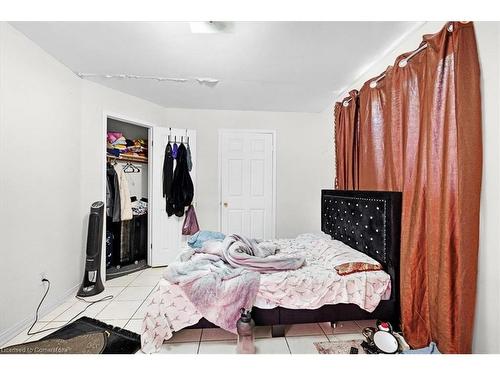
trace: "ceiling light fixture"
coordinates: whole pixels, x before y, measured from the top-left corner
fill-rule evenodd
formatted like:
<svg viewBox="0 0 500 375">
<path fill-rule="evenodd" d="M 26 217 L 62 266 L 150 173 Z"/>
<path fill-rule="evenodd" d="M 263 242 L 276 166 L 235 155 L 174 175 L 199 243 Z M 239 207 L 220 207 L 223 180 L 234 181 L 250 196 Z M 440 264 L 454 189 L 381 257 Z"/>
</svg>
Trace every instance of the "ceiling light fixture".
<svg viewBox="0 0 500 375">
<path fill-rule="evenodd" d="M 225 26 L 227 26 L 225 22 L 215 21 L 210 21 L 206 22 L 189 22 L 190 29 L 192 33 L 197 34 L 208 34 L 221 33 L 227 31 Z"/>
</svg>

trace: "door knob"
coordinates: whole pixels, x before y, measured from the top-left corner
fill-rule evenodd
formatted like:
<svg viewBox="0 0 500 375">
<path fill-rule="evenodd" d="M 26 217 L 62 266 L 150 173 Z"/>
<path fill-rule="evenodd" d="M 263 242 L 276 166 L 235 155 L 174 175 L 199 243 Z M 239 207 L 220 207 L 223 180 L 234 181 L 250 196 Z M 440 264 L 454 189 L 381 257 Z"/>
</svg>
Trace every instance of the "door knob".
<svg viewBox="0 0 500 375">
<path fill-rule="evenodd" d="M 228 203 L 226 202 L 224 202 L 223 205 L 224 207 L 228 207 Z"/>
</svg>

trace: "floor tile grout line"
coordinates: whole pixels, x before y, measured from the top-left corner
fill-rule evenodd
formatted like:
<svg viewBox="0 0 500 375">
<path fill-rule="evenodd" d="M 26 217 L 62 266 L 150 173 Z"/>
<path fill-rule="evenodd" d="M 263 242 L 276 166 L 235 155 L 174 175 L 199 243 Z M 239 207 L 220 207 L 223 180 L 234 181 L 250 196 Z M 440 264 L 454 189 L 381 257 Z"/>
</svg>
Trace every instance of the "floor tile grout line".
<svg viewBox="0 0 500 375">
<path fill-rule="evenodd" d="M 124 289 L 133 288 L 149 288 L 149 286 L 127 286 L 129 287 L 125 287 L 119 294 L 119 295 L 123 293 L 126 290 Z M 157 285 L 153 286 L 149 293 L 146 295 L 143 301 L 143 302 L 149 297 L 156 287 L 156 286 Z M 128 300 L 128 299 L 126 300 L 120 300 L 120 302 L 123 301 L 137 301 L 141 299 L 134 299 Z"/>
<path fill-rule="evenodd" d="M 26 343 L 29 339 L 36 335 L 38 334 L 31 335 L 31 336 L 27 334 L 27 332 L 29 329 L 29 327 L 26 331 L 26 339 L 21 343 Z M 45 327 L 49 325 L 52 322 L 38 322 L 41 323 L 45 323 L 43 326 L 36 330 L 41 330 L 45 329 Z M 52 332 L 47 332 L 42 338 L 51 333 Z M 24 331 L 20 333 L 20 334 L 24 334 Z M 16 336 L 14 338 L 18 336 L 16 334 Z"/>
<path fill-rule="evenodd" d="M 289 351 L 289 354 L 293 354 L 292 353 L 290 346 L 286 337 L 287 336 L 283 336 L 285 339 L 286 344 Z"/>
<path fill-rule="evenodd" d="M 134 272 L 127 275 L 120 276 L 109 280 L 106 280 L 106 284 L 108 282 L 112 282 L 112 280 L 118 279 L 121 277 L 125 277 L 136 274 L 134 278 L 130 280 L 128 284 L 124 285 L 123 287 L 129 287 L 131 283 L 141 275 L 144 271 L 145 270 L 139 270 L 141 271 Z M 120 287 L 122 286 L 118 285 L 116 286 L 108 286 L 111 287 Z"/>
<path fill-rule="evenodd" d="M 319 326 L 321 330 L 329 342 L 330 342 L 330 339 L 328 335 L 320 324 L 318 323 Z"/>
<path fill-rule="evenodd" d="M 53 319 L 47 322 L 48 323 L 50 323 L 56 319 L 72 307 L 79 301 L 75 299 L 71 305 L 53 318 Z M 56 307 L 50 312 L 48 314 L 50 313 L 58 307 L 60 306 L 60 305 Z M 65 303 L 64 301 L 63 303 Z"/>
<path fill-rule="evenodd" d="M 149 295 L 148 293 L 148 297 L 147 295 L 144 300 L 140 303 L 137 309 L 132 313 L 131 318 L 132 320 L 132 318 L 139 310 L 146 301 L 151 293 L 153 292 L 151 291 Z M 153 290 L 156 286 L 156 284 L 154 288 L 153 286 Z"/>
<path fill-rule="evenodd" d="M 146 301 L 151 294 L 155 289 L 157 285 L 156 283 L 156 285 L 152 287 L 152 289 L 149 293 L 141 302 L 137 308 L 130 316 L 126 324 L 131 320 L 133 320 L 133 317 L 138 311 L 141 307 Z M 140 301 L 140 300 L 120 301 L 114 300 L 114 299 L 109 302 L 131 302 Z M 96 316 L 100 314 L 103 311 L 101 310 Z M 125 287 L 125 288 L 122 292 L 126 289 L 130 287 Z M 119 320 L 126 320 L 124 319 L 116 319 Z M 137 320 L 139 319 L 143 319 L 141 318 L 137 318 Z"/>
<path fill-rule="evenodd" d="M 200 351 L 202 336 L 203 338 L 203 328 L 201 329 L 200 338 L 198 344 L 197 353 L 195 354 L 200 354 L 199 351 Z"/>
<path fill-rule="evenodd" d="M 86 313 L 86 311 L 80 311 L 80 313 L 76 316 L 75 317 L 76 314 L 70 317 L 70 319 L 66 319 L 63 321 L 57 321 L 56 318 L 49 323 L 55 322 L 58 322 L 66 324 L 72 319 L 73 319 L 73 322 L 87 315 L 82 315 Z M 103 310 L 105 308 L 112 302 L 113 302 L 113 299 L 112 299 L 108 301 L 101 301 L 96 304 L 94 305 L 96 305 L 101 302 L 106 302 L 98 312 L 92 317 L 89 318 L 95 319 Z M 81 309 L 84 310 L 84 308 Z M 63 314 L 58 315 L 59 316 Z"/>
<path fill-rule="evenodd" d="M 131 315 L 129 319 L 126 324 L 127 325 L 132 319 L 133 321 L 133 317 L 141 306 L 145 303 L 149 296 L 152 292 L 152 291 L 144 298 L 144 299 L 139 306 L 137 310 L 133 313 Z M 140 318 L 136 320 L 143 320 L 143 318 Z M 152 288 L 153 291 L 155 287 Z"/>
</svg>

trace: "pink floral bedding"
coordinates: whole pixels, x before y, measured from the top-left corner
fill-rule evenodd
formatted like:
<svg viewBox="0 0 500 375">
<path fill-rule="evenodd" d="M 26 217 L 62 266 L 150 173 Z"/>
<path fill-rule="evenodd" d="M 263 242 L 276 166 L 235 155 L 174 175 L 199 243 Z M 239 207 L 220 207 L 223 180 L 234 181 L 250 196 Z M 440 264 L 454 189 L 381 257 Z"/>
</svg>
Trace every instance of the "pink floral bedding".
<svg viewBox="0 0 500 375">
<path fill-rule="evenodd" d="M 343 276 L 338 275 L 334 267 L 345 262 L 359 262 L 376 263 L 373 259 L 323 234 L 303 234 L 294 239 L 279 239 L 275 241 L 284 253 L 306 255 L 306 265 L 297 270 L 261 275 L 261 282 L 254 306 L 261 308 L 273 308 L 278 306 L 294 309 L 315 309 L 327 304 L 352 303 L 369 312 L 373 311 L 382 299 L 388 299 L 391 291 L 390 276 L 384 271 L 361 272 Z M 142 348 L 143 352 L 153 352 L 159 350 L 164 340 L 171 338 L 174 332 L 198 322 L 202 317 L 191 302 L 185 296 L 180 287 L 162 279 L 148 301 L 141 334 Z"/>
</svg>

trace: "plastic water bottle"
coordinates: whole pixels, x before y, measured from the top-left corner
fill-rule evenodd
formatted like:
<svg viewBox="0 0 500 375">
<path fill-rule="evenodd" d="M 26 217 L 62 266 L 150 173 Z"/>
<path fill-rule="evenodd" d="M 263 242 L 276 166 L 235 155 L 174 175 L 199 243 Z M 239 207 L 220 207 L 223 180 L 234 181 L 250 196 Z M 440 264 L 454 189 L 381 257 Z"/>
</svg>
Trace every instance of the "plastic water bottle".
<svg viewBox="0 0 500 375">
<path fill-rule="evenodd" d="M 238 334 L 237 351 L 238 354 L 255 354 L 256 350 L 254 340 L 254 330 L 255 324 L 251 317 L 251 311 L 248 311 L 243 308 L 240 310 L 241 314 L 240 318 L 237 322 L 237 332 Z"/>
</svg>

